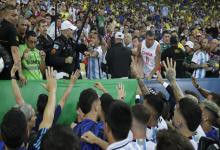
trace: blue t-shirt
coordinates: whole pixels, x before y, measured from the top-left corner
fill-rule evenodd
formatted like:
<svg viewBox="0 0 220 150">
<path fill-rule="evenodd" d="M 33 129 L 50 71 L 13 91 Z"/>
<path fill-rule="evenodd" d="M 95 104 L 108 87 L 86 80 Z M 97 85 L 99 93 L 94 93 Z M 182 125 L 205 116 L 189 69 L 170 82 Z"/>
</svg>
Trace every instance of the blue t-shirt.
<svg viewBox="0 0 220 150">
<path fill-rule="evenodd" d="M 60 105 L 57 105 L 56 109 L 55 110 L 54 116 L 53 125 L 55 125 L 57 121 L 58 120 L 60 115 L 61 115 L 62 109 Z M 37 132 L 39 128 L 40 124 L 41 123 L 43 119 L 43 115 L 42 115 L 38 113 L 36 116 L 35 128 L 34 126 L 33 130 Z"/>
<path fill-rule="evenodd" d="M 5 150 L 5 146 L 3 141 L 0 141 L 0 150 Z M 26 148 L 25 147 L 21 147 L 16 150 L 26 150 Z"/>
<path fill-rule="evenodd" d="M 211 138 L 217 141 L 219 141 L 218 130 L 216 128 L 212 127 L 212 129 L 208 132 L 205 133 L 207 137 Z"/>
<path fill-rule="evenodd" d="M 36 138 L 34 141 L 33 145 L 32 145 L 27 149 L 30 150 L 40 150 L 40 148 L 43 136 L 47 133 L 48 129 L 47 128 L 43 128 L 39 130 Z"/>
<path fill-rule="evenodd" d="M 80 137 L 85 133 L 89 131 L 90 131 L 98 137 L 102 139 L 104 139 L 104 132 L 103 127 L 104 129 L 103 123 L 97 123 L 89 119 L 86 119 L 84 120 L 78 124 L 77 125 L 73 130 L 74 133 Z M 101 149 L 98 145 L 86 143 L 87 142 L 82 142 L 80 143 L 81 145 L 81 149 L 84 150 L 101 150 Z"/>
</svg>

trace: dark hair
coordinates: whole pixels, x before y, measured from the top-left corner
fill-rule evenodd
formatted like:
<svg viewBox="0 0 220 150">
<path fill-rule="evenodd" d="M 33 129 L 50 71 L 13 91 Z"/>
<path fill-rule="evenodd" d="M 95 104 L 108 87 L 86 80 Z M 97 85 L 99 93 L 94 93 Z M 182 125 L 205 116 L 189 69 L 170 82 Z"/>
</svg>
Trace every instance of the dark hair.
<svg viewBox="0 0 220 150">
<path fill-rule="evenodd" d="M 211 93 L 213 102 L 215 102 L 220 108 L 220 94 L 212 92 Z"/>
<path fill-rule="evenodd" d="M 37 110 L 39 114 L 43 115 L 44 111 L 48 101 L 48 96 L 45 94 L 41 94 L 38 96 L 37 105 Z"/>
<path fill-rule="evenodd" d="M 7 3 L 3 9 L 3 11 L 7 11 L 16 10 L 17 9 L 16 6 L 8 4 Z"/>
<path fill-rule="evenodd" d="M 37 22 L 37 26 L 40 27 L 41 24 L 46 23 L 47 23 L 46 20 L 47 19 L 41 19 Z"/>
<path fill-rule="evenodd" d="M 102 111 L 104 112 L 104 115 L 106 119 L 106 116 L 112 103 L 114 102 L 113 98 L 110 94 L 106 93 L 102 94 L 102 96 L 100 98 Z"/>
<path fill-rule="evenodd" d="M 162 130 L 160 130 L 157 134 L 157 143 L 156 150 L 194 150 L 193 146 L 188 139 L 179 133 L 175 130 L 167 129 L 169 130 L 164 129 Z"/>
<path fill-rule="evenodd" d="M 132 40 L 137 39 L 139 40 L 139 37 L 138 36 L 134 36 L 132 39 Z"/>
<path fill-rule="evenodd" d="M 194 132 L 198 127 L 201 122 L 202 118 L 202 113 L 201 109 L 198 104 L 199 103 L 197 103 L 193 100 L 187 97 L 183 98 L 179 101 L 179 106 L 180 112 L 185 120 L 188 128 L 190 131 Z"/>
<path fill-rule="evenodd" d="M 200 98 L 199 96 L 196 92 L 189 90 L 185 90 L 184 93 L 190 95 L 191 95 L 197 98 L 199 102 Z"/>
<path fill-rule="evenodd" d="M 20 147 L 23 143 L 27 136 L 27 122 L 24 114 L 17 108 L 13 108 L 7 112 L 4 116 L 1 125 L 1 132 L 2 138 L 6 146 L 10 149 L 15 149 Z"/>
<path fill-rule="evenodd" d="M 170 44 L 173 45 L 178 45 L 178 41 L 179 42 L 177 37 L 173 35 L 174 36 L 171 36 L 170 40 Z"/>
<path fill-rule="evenodd" d="M 162 36 L 166 35 L 164 34 L 169 34 L 171 33 L 167 30 L 165 30 L 164 32 L 163 30 Z"/>
<path fill-rule="evenodd" d="M 45 16 L 45 17 L 49 17 L 47 16 L 51 17 L 51 16 L 48 12 Z"/>
<path fill-rule="evenodd" d="M 111 104 L 109 111 L 106 118 L 106 121 L 109 127 L 110 128 L 115 139 L 115 140 L 119 141 L 127 138 L 130 128 L 131 130 L 132 120 L 132 116 L 130 108 L 127 104 L 118 100 L 117 100 Z"/>
<path fill-rule="evenodd" d="M 98 101 L 98 96 L 95 90 L 94 90 L 90 88 L 88 89 L 86 89 L 82 91 L 80 95 L 78 105 L 80 109 L 81 107 L 82 112 L 85 114 L 89 113 L 91 111 L 92 105 L 97 99 Z"/>
<path fill-rule="evenodd" d="M 28 31 L 26 34 L 26 39 L 29 39 L 31 37 L 37 37 L 37 34 L 33 31 Z"/>
<path fill-rule="evenodd" d="M 146 95 L 145 94 L 144 99 L 150 106 L 154 108 L 154 109 L 157 113 L 157 117 L 161 116 L 163 111 L 163 106 L 164 108 L 163 104 L 163 100 L 158 96 L 153 94 L 148 94 L 150 95 Z"/>
<path fill-rule="evenodd" d="M 133 119 L 134 117 L 135 119 L 136 120 L 140 123 L 144 125 L 147 125 L 148 122 L 150 117 L 150 113 L 148 109 L 141 104 L 137 104 L 135 105 L 131 108 L 132 112 Z"/>
<path fill-rule="evenodd" d="M 146 37 L 149 37 L 147 36 L 151 37 L 155 37 L 155 34 L 151 31 L 147 31 L 146 33 Z"/>
<path fill-rule="evenodd" d="M 41 146 L 41 150 L 76 150 L 80 150 L 80 142 L 77 136 L 72 132 L 71 128 L 60 125 L 56 125 L 49 129 L 47 133 L 43 136 Z"/>
</svg>

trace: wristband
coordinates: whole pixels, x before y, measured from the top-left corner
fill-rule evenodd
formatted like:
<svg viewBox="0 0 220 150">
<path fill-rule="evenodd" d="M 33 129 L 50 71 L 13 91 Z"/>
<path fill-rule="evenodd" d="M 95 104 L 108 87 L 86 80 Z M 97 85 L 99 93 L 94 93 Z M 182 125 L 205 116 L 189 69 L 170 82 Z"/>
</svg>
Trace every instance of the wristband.
<svg viewBox="0 0 220 150">
<path fill-rule="evenodd" d="M 16 80 L 17 79 L 15 75 L 10 78 Z"/>
<path fill-rule="evenodd" d="M 169 85 L 168 83 L 164 82 L 163 85 L 166 89 Z"/>
</svg>

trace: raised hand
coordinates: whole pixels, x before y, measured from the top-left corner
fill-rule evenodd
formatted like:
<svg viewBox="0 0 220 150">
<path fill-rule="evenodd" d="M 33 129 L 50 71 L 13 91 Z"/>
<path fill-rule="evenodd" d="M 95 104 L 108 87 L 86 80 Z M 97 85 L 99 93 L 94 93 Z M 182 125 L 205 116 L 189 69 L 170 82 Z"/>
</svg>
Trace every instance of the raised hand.
<svg viewBox="0 0 220 150">
<path fill-rule="evenodd" d="M 108 93 L 104 86 L 101 84 L 103 83 L 97 82 L 94 84 L 94 87 L 98 89 L 104 93 Z"/>
<path fill-rule="evenodd" d="M 139 70 L 138 69 L 138 59 L 137 58 L 132 56 L 131 58 L 132 60 L 131 67 L 130 65 L 132 75 L 136 78 L 141 78 L 141 75 Z"/>
<path fill-rule="evenodd" d="M 163 61 L 163 65 L 165 68 L 166 74 L 166 78 L 171 82 L 176 80 L 176 62 L 172 60 L 172 57 L 170 60 L 167 56 L 167 60 L 165 64 L 165 61 Z"/>
<path fill-rule="evenodd" d="M 124 85 L 121 83 L 119 83 L 116 88 L 118 93 L 118 99 L 123 100 L 124 100 L 125 96 L 126 96 L 126 92 L 124 88 Z"/>
<path fill-rule="evenodd" d="M 48 67 L 48 69 L 46 69 L 46 74 L 47 84 L 42 84 L 43 87 L 50 92 L 51 91 L 56 91 L 57 85 L 57 83 L 53 69 L 53 67 Z"/>
<path fill-rule="evenodd" d="M 77 69 L 74 74 L 72 74 L 70 79 L 71 83 L 71 84 L 75 84 L 75 83 L 80 76 L 80 70 Z"/>
<path fill-rule="evenodd" d="M 45 60 L 46 56 L 46 53 L 42 50 L 39 52 L 42 59 Z"/>
<path fill-rule="evenodd" d="M 196 78 L 192 77 L 192 83 L 194 87 L 198 88 L 199 87 L 199 83 L 198 85 Z"/>
</svg>

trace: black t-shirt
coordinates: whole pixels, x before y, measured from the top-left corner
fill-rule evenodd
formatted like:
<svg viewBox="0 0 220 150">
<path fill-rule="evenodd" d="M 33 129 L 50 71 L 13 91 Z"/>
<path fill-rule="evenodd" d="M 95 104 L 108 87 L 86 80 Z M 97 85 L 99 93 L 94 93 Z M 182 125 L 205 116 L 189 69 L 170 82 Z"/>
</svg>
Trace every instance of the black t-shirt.
<svg viewBox="0 0 220 150">
<path fill-rule="evenodd" d="M 115 78 L 128 77 L 130 72 L 131 57 L 132 53 L 131 50 L 130 50 L 125 47 L 124 47 L 122 43 L 118 43 L 118 44 L 113 45 L 108 51 L 106 55 L 106 59 L 109 70 L 108 70 L 112 77 L 113 78 Z"/>
<path fill-rule="evenodd" d="M 10 78 L 10 71 L 12 66 L 14 62 L 13 61 L 11 50 L 11 46 L 19 46 L 19 39 L 17 31 L 15 26 L 11 23 L 3 19 L 0 23 L 0 43 L 4 48 L 4 55 L 5 57 L 3 58 L 5 63 L 5 67 L 0 75 L 0 80 L 9 80 Z"/>
<path fill-rule="evenodd" d="M 2 44 L 4 48 L 8 51 L 11 56 L 12 56 L 11 51 L 11 46 L 19 46 L 19 39 L 17 31 L 15 26 L 11 23 L 5 20 L 4 19 L 1 23 L 0 21 L 0 44 Z"/>
<path fill-rule="evenodd" d="M 183 68 L 183 62 L 185 57 L 185 53 L 182 49 L 178 48 L 171 47 L 167 49 L 162 53 L 161 58 L 162 61 L 166 61 L 167 56 L 169 58 L 171 58 L 176 61 L 176 68 L 179 68 L 177 69 L 176 70 L 176 74 L 177 78 L 182 78 L 186 77 L 184 75 L 184 71 L 182 70 Z"/>
<path fill-rule="evenodd" d="M 25 37 L 23 37 L 20 35 L 18 35 L 19 41 L 19 45 L 21 45 L 25 44 Z"/>
</svg>

